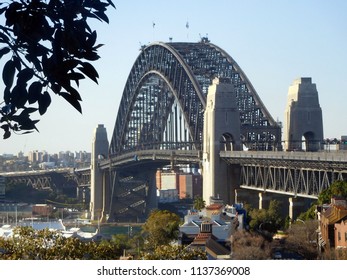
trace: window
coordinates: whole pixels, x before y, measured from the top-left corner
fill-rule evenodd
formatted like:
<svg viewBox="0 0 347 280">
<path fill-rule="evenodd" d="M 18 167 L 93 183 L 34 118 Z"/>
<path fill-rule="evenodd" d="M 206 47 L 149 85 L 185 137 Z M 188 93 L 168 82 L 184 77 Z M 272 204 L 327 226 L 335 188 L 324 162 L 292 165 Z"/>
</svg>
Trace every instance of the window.
<svg viewBox="0 0 347 280">
<path fill-rule="evenodd" d="M 347 232 L 345 232 L 345 241 L 347 241 Z"/>
<path fill-rule="evenodd" d="M 338 232 L 338 241 L 342 240 L 341 239 L 341 232 Z"/>
</svg>

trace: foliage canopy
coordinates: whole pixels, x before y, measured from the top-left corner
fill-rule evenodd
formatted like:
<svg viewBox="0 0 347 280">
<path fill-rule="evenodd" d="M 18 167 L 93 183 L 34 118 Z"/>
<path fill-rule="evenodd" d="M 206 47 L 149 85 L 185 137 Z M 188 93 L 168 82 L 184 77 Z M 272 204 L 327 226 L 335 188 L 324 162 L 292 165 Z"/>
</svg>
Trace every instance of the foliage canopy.
<svg viewBox="0 0 347 280">
<path fill-rule="evenodd" d="M 178 215 L 167 210 L 153 210 L 149 216 L 146 222 L 143 227 L 143 232 L 145 236 L 145 240 L 147 241 L 147 248 L 155 248 L 162 245 L 168 245 L 170 242 L 178 237 L 178 230 L 180 223 L 180 218 Z"/>
<path fill-rule="evenodd" d="M 36 124 L 39 120 L 32 120 L 32 114 L 37 112 L 41 115 L 45 114 L 51 103 L 51 94 L 56 94 L 62 97 L 77 110 L 82 113 L 80 103 L 82 99 L 78 90 L 80 80 L 88 78 L 97 83 L 99 75 L 90 62 L 98 60 L 97 49 L 103 45 L 97 44 L 97 33 L 89 27 L 88 20 L 93 19 L 108 23 L 109 19 L 105 13 L 109 6 L 115 7 L 111 0 L 20 0 L 13 0 L 0 3 L 0 15 L 5 17 L 4 24 L 0 26 L 0 59 L 4 60 L 4 65 L 2 73 L 2 78 L 5 88 L 3 94 L 3 100 L 0 104 L 0 125 L 4 132 L 4 139 L 9 138 L 12 132 L 28 133 L 37 130 Z"/>
<path fill-rule="evenodd" d="M 206 260 L 207 258 L 207 254 L 199 248 L 188 248 L 187 246 L 169 245 L 163 245 L 156 247 L 153 251 L 149 251 L 142 254 L 142 259 L 147 260 Z"/>
<path fill-rule="evenodd" d="M 88 242 L 81 241 L 77 238 L 66 238 L 59 233 L 48 229 L 39 230 L 37 231 L 30 227 L 19 227 L 14 230 L 14 237 L 5 239 L 0 238 L 0 259 L 11 260 L 79 260 L 83 259 L 96 260 L 101 260 L 114 259 L 121 253 L 117 251 L 117 247 L 113 243 L 106 241 L 98 243 L 92 241 Z"/>
<path fill-rule="evenodd" d="M 249 223 L 250 227 L 255 230 L 266 230 L 270 232 L 275 232 L 282 227 L 284 222 L 280 214 L 280 202 L 276 200 L 271 200 L 268 209 L 253 209 L 249 211 L 249 215 L 251 219 Z"/>
<path fill-rule="evenodd" d="M 347 199 L 347 182 L 343 181 L 336 181 L 330 185 L 330 187 L 321 192 L 318 197 L 318 202 L 319 204 L 330 203 L 332 197 L 335 196 L 341 197 Z"/>
<path fill-rule="evenodd" d="M 193 205 L 194 209 L 198 210 L 199 211 L 203 209 L 204 207 L 205 209 L 206 204 L 205 200 L 200 196 L 196 196 L 194 199 Z"/>
</svg>

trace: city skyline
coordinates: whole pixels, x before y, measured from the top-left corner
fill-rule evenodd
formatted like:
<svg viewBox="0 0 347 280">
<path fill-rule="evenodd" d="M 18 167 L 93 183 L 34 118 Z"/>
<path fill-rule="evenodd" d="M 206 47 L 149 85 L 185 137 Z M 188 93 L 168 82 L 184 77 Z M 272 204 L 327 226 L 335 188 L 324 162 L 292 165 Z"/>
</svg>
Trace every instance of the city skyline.
<svg viewBox="0 0 347 280">
<path fill-rule="evenodd" d="M 105 44 L 100 50 L 101 59 L 94 64 L 99 73 L 99 86 L 86 80 L 81 82 L 80 91 L 83 99 L 82 106 L 82 116 L 60 97 L 52 96 L 53 102 L 47 113 L 41 117 L 37 126 L 40 132 L 24 135 L 14 135 L 0 144 L 0 154 L 15 154 L 21 151 L 25 153 L 34 150 L 45 150 L 49 152 L 91 150 L 93 131 L 99 124 L 105 124 L 110 142 L 117 113 L 118 107 L 129 72 L 139 53 L 140 46 L 155 41 L 187 41 L 196 42 L 205 36 L 232 56 L 246 74 L 273 118 L 283 122 L 288 90 L 293 81 L 299 77 L 312 77 L 312 82 L 316 84 L 323 113 L 324 138 L 337 138 L 347 134 L 344 123 L 347 113 L 344 109 L 345 90 L 347 86 L 344 64 L 347 59 L 347 40 L 345 34 L 347 23 L 344 13 L 347 7 L 347 1 L 336 1 L 329 3 L 322 1 L 249 1 L 241 3 L 234 1 L 219 1 L 217 5 L 211 5 L 211 1 L 187 2 L 182 0 L 169 3 L 154 0 L 136 4 L 137 9 L 131 1 L 124 3 L 115 3 L 117 10 L 111 9 L 107 13 L 110 19 L 110 24 L 93 24 L 98 34 L 98 42 Z"/>
</svg>

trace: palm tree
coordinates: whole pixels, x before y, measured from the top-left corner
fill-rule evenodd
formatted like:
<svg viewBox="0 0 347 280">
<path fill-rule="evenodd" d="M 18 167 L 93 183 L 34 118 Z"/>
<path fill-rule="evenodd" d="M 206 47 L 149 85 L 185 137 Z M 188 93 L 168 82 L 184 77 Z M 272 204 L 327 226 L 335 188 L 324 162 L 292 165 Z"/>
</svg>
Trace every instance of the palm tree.
<svg viewBox="0 0 347 280">
<path fill-rule="evenodd" d="M 205 208 L 206 204 L 206 203 L 203 199 L 202 197 L 198 196 L 196 196 L 194 200 L 193 205 L 194 209 L 198 210 L 199 211 L 204 208 Z"/>
</svg>

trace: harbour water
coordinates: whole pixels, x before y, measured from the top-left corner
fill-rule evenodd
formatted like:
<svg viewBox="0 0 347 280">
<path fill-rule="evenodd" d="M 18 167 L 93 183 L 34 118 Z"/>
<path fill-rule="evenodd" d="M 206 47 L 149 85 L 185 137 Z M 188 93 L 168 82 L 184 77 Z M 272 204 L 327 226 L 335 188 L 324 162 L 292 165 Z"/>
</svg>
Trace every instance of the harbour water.
<svg viewBox="0 0 347 280">
<path fill-rule="evenodd" d="M 98 228 L 99 230 L 99 234 L 100 234 L 107 237 L 111 237 L 112 235 L 119 234 L 125 234 L 129 236 L 132 236 L 140 232 L 142 228 L 142 224 L 131 224 L 127 225 L 111 224 L 103 224 L 101 225 L 83 225 L 79 226 L 80 229 L 85 232 L 95 232 Z"/>
</svg>

